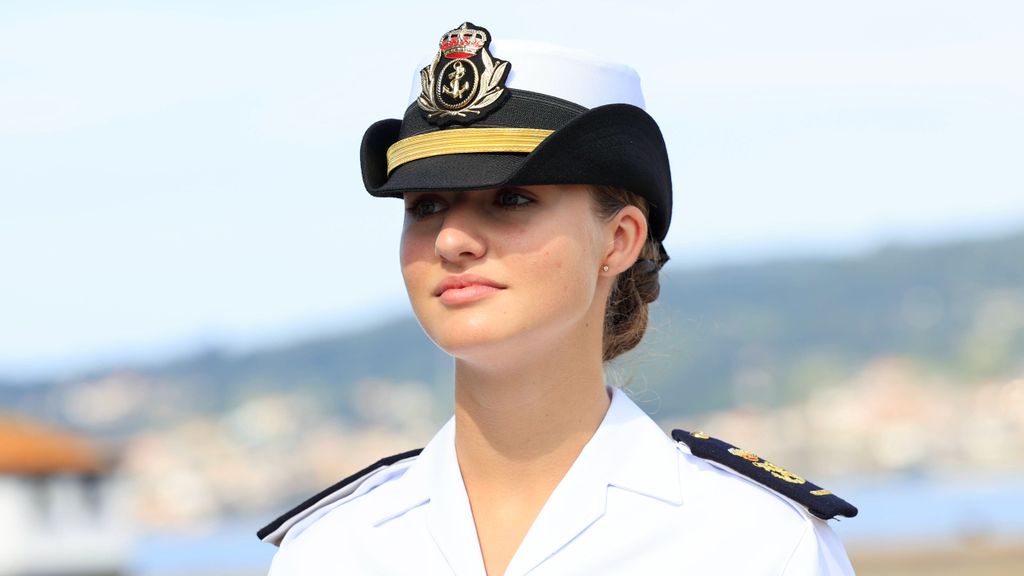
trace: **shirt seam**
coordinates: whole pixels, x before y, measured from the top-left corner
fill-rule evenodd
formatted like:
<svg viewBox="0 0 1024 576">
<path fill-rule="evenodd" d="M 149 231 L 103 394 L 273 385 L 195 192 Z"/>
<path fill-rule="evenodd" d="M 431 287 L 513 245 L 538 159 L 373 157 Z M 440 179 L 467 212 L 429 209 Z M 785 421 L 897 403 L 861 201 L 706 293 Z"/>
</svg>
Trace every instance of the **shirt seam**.
<svg viewBox="0 0 1024 576">
<path fill-rule="evenodd" d="M 791 551 L 780 573 L 780 576 L 784 576 L 788 573 L 790 565 L 795 557 L 797 552 L 807 537 L 808 533 L 812 531 L 813 526 L 808 522 L 805 526 L 804 530 Z"/>
</svg>

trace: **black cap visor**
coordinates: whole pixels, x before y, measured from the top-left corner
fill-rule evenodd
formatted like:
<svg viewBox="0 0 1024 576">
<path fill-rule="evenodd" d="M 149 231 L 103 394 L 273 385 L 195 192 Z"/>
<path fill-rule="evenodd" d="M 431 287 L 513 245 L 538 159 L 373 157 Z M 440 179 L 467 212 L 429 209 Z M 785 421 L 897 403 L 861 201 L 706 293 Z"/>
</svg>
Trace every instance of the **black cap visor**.
<svg viewBox="0 0 1024 576">
<path fill-rule="evenodd" d="M 644 197 L 651 205 L 649 223 L 652 237 L 662 241 L 667 232 L 671 215 L 671 179 L 667 154 L 661 132 L 654 120 L 643 109 L 627 104 L 610 104 L 585 111 L 556 130 L 529 153 L 481 153 L 447 154 L 418 159 L 399 166 L 387 175 L 387 149 L 399 140 L 402 122 L 394 119 L 377 122 L 365 132 L 361 147 L 361 162 L 364 184 L 369 194 L 380 197 L 401 197 L 404 192 L 432 190 L 460 191 L 521 185 L 570 184 L 610 185 L 627 189 Z M 452 130 L 470 130 L 474 128 L 448 128 Z"/>
</svg>

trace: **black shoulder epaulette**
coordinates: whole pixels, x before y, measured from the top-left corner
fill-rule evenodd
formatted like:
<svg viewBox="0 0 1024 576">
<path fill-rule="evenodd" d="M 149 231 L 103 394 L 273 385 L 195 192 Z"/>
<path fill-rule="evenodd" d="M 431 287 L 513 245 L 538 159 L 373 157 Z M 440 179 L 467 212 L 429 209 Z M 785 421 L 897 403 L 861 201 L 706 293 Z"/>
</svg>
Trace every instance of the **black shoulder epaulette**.
<svg viewBox="0 0 1024 576">
<path fill-rule="evenodd" d="M 773 490 L 802 505 L 816 517 L 827 520 L 837 516 L 856 517 L 858 509 L 841 498 L 795 474 L 764 460 L 755 454 L 738 448 L 723 441 L 713 438 L 702 432 L 689 432 L 677 429 L 672 431 L 672 439 L 687 445 L 695 456 L 723 465 Z"/>
<path fill-rule="evenodd" d="M 256 534 L 260 540 L 271 542 L 277 546 L 285 533 L 274 534 L 292 520 L 298 520 L 322 506 L 335 501 L 353 492 L 366 477 L 377 470 L 419 455 L 423 448 L 419 448 L 384 458 L 371 465 L 341 480 L 304 501 L 259 530 Z"/>
</svg>

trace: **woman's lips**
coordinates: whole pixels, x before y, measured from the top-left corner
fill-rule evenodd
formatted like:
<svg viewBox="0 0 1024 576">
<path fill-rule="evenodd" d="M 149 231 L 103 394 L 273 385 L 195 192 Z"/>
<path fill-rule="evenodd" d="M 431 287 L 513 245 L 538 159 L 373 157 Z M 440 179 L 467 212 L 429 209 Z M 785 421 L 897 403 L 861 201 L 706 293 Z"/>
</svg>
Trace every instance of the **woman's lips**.
<svg viewBox="0 0 1024 576">
<path fill-rule="evenodd" d="M 444 304 L 451 305 L 463 304 L 479 300 L 501 290 L 497 287 L 476 284 L 460 288 L 451 288 L 444 291 L 439 297 Z"/>
<path fill-rule="evenodd" d="M 434 290 L 434 294 L 446 305 L 457 305 L 477 301 L 506 288 L 505 286 L 483 277 L 472 275 L 461 275 L 459 276 L 450 276 L 441 282 Z"/>
</svg>

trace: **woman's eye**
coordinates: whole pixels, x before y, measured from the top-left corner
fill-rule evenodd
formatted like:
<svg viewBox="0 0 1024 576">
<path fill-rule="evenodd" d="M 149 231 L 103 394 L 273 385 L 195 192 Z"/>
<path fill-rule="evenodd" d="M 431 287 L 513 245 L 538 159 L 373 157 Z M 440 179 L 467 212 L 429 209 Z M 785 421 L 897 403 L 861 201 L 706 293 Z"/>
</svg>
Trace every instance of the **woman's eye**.
<svg viewBox="0 0 1024 576">
<path fill-rule="evenodd" d="M 425 218 L 442 211 L 445 207 L 444 202 L 437 198 L 424 197 L 416 200 L 406 208 L 407 212 L 416 219 L 420 219 Z"/>
<path fill-rule="evenodd" d="M 533 202 L 531 198 L 517 192 L 509 190 L 500 191 L 496 200 L 499 206 L 506 209 L 514 209 L 523 207 Z"/>
</svg>

